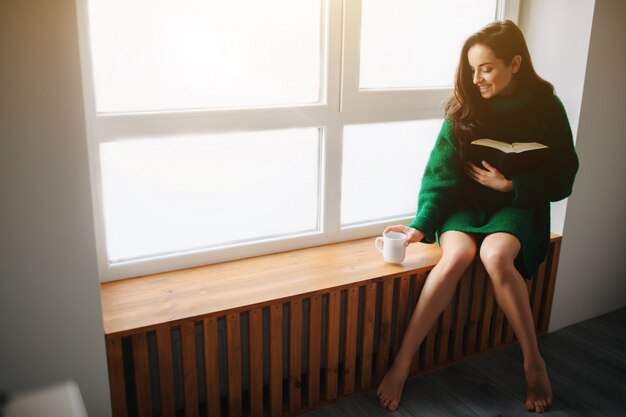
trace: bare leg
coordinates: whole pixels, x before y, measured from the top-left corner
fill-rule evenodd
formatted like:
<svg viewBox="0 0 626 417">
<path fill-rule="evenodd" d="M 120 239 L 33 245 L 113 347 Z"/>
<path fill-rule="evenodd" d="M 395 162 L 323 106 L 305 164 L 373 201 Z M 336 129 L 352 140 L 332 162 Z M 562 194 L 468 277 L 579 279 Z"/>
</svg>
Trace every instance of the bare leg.
<svg viewBox="0 0 626 417">
<path fill-rule="evenodd" d="M 551 387 L 545 363 L 539 351 L 527 289 L 523 278 L 514 266 L 514 261 L 521 247 L 519 240 L 513 235 L 506 233 L 496 233 L 486 237 L 481 246 L 480 255 L 493 284 L 495 298 L 499 306 L 503 311 L 519 342 L 524 358 L 524 368 L 528 391 L 525 406 L 528 411 L 543 412 L 549 407 L 553 399 Z"/>
<path fill-rule="evenodd" d="M 454 293 L 459 279 L 463 273 L 471 263 L 476 254 L 476 243 L 473 237 L 463 232 L 450 231 L 443 234 L 440 239 L 442 250 L 442 257 L 430 273 L 427 279 L 407 328 L 400 348 L 391 367 L 386 373 L 377 390 L 377 394 L 382 405 L 393 412 L 398 408 L 404 383 L 410 370 L 413 358 L 420 345 L 445 307 L 449 304 Z"/>
</svg>

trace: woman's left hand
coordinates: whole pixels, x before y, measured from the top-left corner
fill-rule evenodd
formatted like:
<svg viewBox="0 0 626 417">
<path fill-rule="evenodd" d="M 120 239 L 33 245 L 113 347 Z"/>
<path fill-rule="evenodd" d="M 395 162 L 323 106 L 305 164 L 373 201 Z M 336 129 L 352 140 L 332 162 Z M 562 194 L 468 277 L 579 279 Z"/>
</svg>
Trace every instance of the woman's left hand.
<svg viewBox="0 0 626 417">
<path fill-rule="evenodd" d="M 513 190 L 513 183 L 505 177 L 494 167 L 489 164 L 486 161 L 482 161 L 482 165 L 486 168 L 482 169 L 469 161 L 466 170 L 467 174 L 474 180 L 483 185 L 497 191 L 505 192 L 509 192 Z"/>
</svg>

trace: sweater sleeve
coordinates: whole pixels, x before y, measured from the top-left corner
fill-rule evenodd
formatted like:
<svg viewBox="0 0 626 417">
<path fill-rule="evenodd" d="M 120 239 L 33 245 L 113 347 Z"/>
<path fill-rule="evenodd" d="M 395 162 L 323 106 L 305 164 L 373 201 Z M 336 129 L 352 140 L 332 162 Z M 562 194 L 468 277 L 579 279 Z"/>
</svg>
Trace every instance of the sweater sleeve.
<svg viewBox="0 0 626 417">
<path fill-rule="evenodd" d="M 536 170 L 518 174 L 512 177 L 513 187 L 513 206 L 521 206 L 538 201 L 551 202 L 558 201 L 567 197 L 571 194 L 574 180 L 579 166 L 579 162 L 574 146 L 572 134 L 564 106 L 556 95 L 550 125 L 546 133 L 546 143 L 549 147 L 547 161 L 542 167 Z"/>
<path fill-rule="evenodd" d="M 451 125 L 448 121 L 444 122 L 428 161 L 423 175 L 418 200 L 418 208 L 415 220 L 408 225 L 426 234 L 423 240 L 426 244 L 435 242 L 435 234 L 438 228 L 446 218 L 449 208 L 456 197 L 460 182 L 460 155 L 453 139 L 453 130 Z"/>
</svg>

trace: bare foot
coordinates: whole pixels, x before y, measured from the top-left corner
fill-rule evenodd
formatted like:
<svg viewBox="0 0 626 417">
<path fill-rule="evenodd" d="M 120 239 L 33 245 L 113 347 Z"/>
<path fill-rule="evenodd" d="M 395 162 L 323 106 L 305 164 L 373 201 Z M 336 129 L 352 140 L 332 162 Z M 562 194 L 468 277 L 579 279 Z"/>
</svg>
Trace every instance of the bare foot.
<svg viewBox="0 0 626 417">
<path fill-rule="evenodd" d="M 381 404 L 390 411 L 394 411 L 398 409 L 400 402 L 402 390 L 410 369 L 410 366 L 407 367 L 395 362 L 387 372 L 383 378 L 377 390 L 377 395 Z"/>
<path fill-rule="evenodd" d="M 531 365 L 524 367 L 525 371 L 525 376 L 528 388 L 527 389 L 527 399 L 525 403 L 526 410 L 541 413 L 547 409 L 552 404 L 553 396 L 551 386 L 545 363 L 542 358 L 541 361 Z"/>
</svg>

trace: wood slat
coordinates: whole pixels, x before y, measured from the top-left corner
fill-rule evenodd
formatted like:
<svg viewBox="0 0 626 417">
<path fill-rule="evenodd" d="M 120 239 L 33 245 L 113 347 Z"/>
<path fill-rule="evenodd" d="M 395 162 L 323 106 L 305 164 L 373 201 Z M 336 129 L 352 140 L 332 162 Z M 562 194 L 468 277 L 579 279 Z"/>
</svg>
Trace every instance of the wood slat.
<svg viewBox="0 0 626 417">
<path fill-rule="evenodd" d="M 436 320 L 434 324 L 430 330 L 421 346 L 421 350 L 423 350 L 423 357 L 422 370 L 426 371 L 432 369 L 435 363 L 435 346 L 437 334 L 437 330 L 439 325 L 439 320 Z M 419 350 L 414 359 L 414 364 L 416 368 L 416 372 L 419 368 L 419 360 L 420 355 Z"/>
<path fill-rule="evenodd" d="M 326 400 L 332 400 L 338 397 L 338 377 L 340 333 L 340 291 L 332 291 L 328 296 L 327 350 L 326 377 Z"/>
<path fill-rule="evenodd" d="M 556 282 L 556 278 L 558 270 L 558 265 L 562 240 L 559 236 L 559 238 L 553 238 L 551 244 L 550 249 L 551 265 L 548 277 L 548 282 L 546 286 L 544 308 L 541 313 L 541 317 L 538 329 L 541 333 L 547 332 L 549 328 L 550 319 Z"/>
<path fill-rule="evenodd" d="M 176 413 L 174 383 L 173 362 L 171 338 L 171 329 L 168 325 L 159 327 L 156 331 L 157 352 L 160 392 L 160 401 L 161 415 L 164 417 L 175 417 Z"/>
<path fill-rule="evenodd" d="M 181 328 L 182 362 L 183 368 L 184 399 L 185 417 L 197 417 L 199 413 L 198 388 L 197 362 L 196 357 L 196 347 L 195 324 L 193 321 L 182 323 Z"/>
<path fill-rule="evenodd" d="M 252 417 L 263 417 L 263 364 L 264 359 L 263 350 L 263 344 L 262 311 L 260 308 L 249 310 L 248 320 L 249 342 L 248 353 L 249 351 L 249 393 L 250 413 Z"/>
<path fill-rule="evenodd" d="M 152 400 L 151 395 L 150 370 L 148 353 L 147 338 L 145 332 L 141 332 L 131 336 L 132 344 L 133 359 L 135 378 L 135 385 L 137 401 L 137 409 L 139 417 L 152 417 Z"/>
<path fill-rule="evenodd" d="M 218 417 L 221 415 L 220 392 L 219 350 L 218 347 L 218 320 L 215 316 L 204 320 L 204 349 L 205 367 L 206 381 L 207 415 L 210 417 Z"/>
<path fill-rule="evenodd" d="M 472 288 L 472 294 L 470 304 L 470 314 L 468 322 L 468 328 L 466 340 L 466 354 L 471 355 L 476 352 L 477 339 L 481 308 L 482 307 L 485 272 L 484 266 L 478 257 L 474 264 L 474 270 Z"/>
<path fill-rule="evenodd" d="M 396 315 L 394 343 L 393 344 L 393 354 L 395 355 L 399 350 L 407 324 L 407 316 L 409 305 L 408 306 L 410 295 L 409 289 L 410 283 L 410 276 L 408 275 L 399 278 L 398 292 L 395 304 Z"/>
<path fill-rule="evenodd" d="M 344 364 L 343 374 L 344 378 L 343 395 L 349 395 L 355 392 L 355 373 L 356 365 L 358 318 L 358 307 L 359 291 L 358 287 L 353 287 L 347 290 L 346 303 L 346 310 L 345 333 L 344 337 L 345 341 Z"/>
<path fill-rule="evenodd" d="M 453 342 L 451 356 L 454 361 L 458 360 L 463 355 L 463 346 L 464 334 L 466 322 L 468 305 L 469 289 L 473 271 L 471 264 L 470 267 L 465 271 L 458 284 L 455 313 L 453 336 Z"/>
<path fill-rule="evenodd" d="M 370 388 L 372 384 L 373 342 L 374 344 L 374 330 L 376 311 L 376 299 L 377 285 L 374 283 L 364 287 L 363 309 L 362 316 L 363 314 L 362 333 L 363 335 L 361 360 L 360 379 L 360 389 L 363 390 Z"/>
<path fill-rule="evenodd" d="M 514 331 L 508 320 L 505 319 L 504 330 L 504 343 L 506 344 L 510 344 L 514 342 Z"/>
<path fill-rule="evenodd" d="M 283 410 L 283 335 L 282 331 L 283 325 L 283 305 L 280 303 L 270 306 L 269 324 L 270 328 L 269 330 L 270 370 L 270 413 L 272 417 L 282 416 Z"/>
<path fill-rule="evenodd" d="M 313 295 L 309 301 L 309 305 L 308 354 L 308 391 L 307 389 L 308 405 L 311 406 L 320 402 L 320 377 L 321 355 L 321 298 L 317 295 Z"/>
<path fill-rule="evenodd" d="M 240 417 L 242 414 L 242 383 L 241 378 L 242 374 L 241 361 L 241 352 L 240 319 L 239 313 L 231 313 L 226 316 L 226 352 L 228 380 L 228 399 L 229 417 Z"/>
<path fill-rule="evenodd" d="M 301 382 L 302 364 L 302 303 L 299 298 L 290 302 L 289 327 L 289 410 L 292 412 L 300 409 L 302 405 L 301 401 L 302 395 Z"/>
<path fill-rule="evenodd" d="M 381 312 L 379 322 L 379 327 L 378 348 L 376 358 L 376 378 L 378 382 L 384 375 L 389 365 L 391 340 L 391 336 L 393 308 L 393 294 L 394 280 L 387 280 L 383 282 L 382 287 Z"/>
<path fill-rule="evenodd" d="M 491 322 L 492 314 L 493 316 L 494 300 L 493 289 L 490 278 L 486 275 L 485 282 L 485 288 L 483 305 L 484 305 L 479 334 L 479 352 L 483 352 L 487 350 L 489 346 L 489 342 Z"/>
<path fill-rule="evenodd" d="M 124 373 L 123 355 L 122 346 L 122 338 L 114 335 L 106 335 L 107 360 L 113 417 L 127 417 L 128 413 L 127 409 L 126 388 Z"/>
<path fill-rule="evenodd" d="M 451 328 L 453 301 L 444 309 L 442 313 L 441 324 L 440 343 L 440 347 L 438 353 L 438 359 L 437 363 L 440 365 L 447 363 L 449 360 L 449 344 L 450 340 Z"/>
<path fill-rule="evenodd" d="M 494 329 L 494 333 L 490 345 L 495 348 L 500 347 L 502 343 L 502 336 L 504 316 L 503 311 L 498 307 L 496 307 L 495 316 Z"/>
<path fill-rule="evenodd" d="M 428 273 L 426 270 L 416 274 L 413 284 L 411 300 L 411 311 L 409 319 L 409 324 L 413 315 L 423 289 Z M 419 351 L 414 355 L 411 367 L 410 374 L 414 375 L 418 373 L 420 368 L 420 356 Z M 431 342 L 429 339 L 431 332 L 433 336 L 432 342 L 434 347 L 434 336 L 435 338 L 434 326 L 433 328 L 427 337 L 425 343 L 427 344 Z"/>
<path fill-rule="evenodd" d="M 531 303 L 533 319 L 534 319 L 535 329 L 539 328 L 541 310 L 543 297 L 546 295 L 544 289 L 545 285 L 546 267 L 547 262 L 545 259 L 540 265 L 535 278 L 536 282 L 536 288 L 534 298 Z"/>
</svg>

